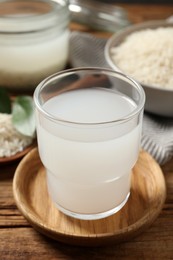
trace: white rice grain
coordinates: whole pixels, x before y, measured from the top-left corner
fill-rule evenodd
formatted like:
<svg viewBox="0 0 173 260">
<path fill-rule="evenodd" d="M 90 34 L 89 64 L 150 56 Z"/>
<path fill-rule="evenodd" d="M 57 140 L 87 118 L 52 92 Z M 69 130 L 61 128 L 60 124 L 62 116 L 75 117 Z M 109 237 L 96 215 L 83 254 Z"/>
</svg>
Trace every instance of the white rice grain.
<svg viewBox="0 0 173 260">
<path fill-rule="evenodd" d="M 135 32 L 131 34 L 127 37 L 123 43 L 118 46 L 111 49 L 112 60 L 120 70 L 142 83 L 149 85 L 170 89 L 173 89 L 173 27 L 161 27 L 156 29 L 147 29 Z"/>
<path fill-rule="evenodd" d="M 0 157 L 9 157 L 16 154 L 17 153 L 23 151 L 24 148 L 31 144 L 33 139 L 30 137 L 25 136 L 21 134 L 16 130 L 12 124 L 12 115 L 10 114 L 6 114 L 0 113 Z"/>
</svg>

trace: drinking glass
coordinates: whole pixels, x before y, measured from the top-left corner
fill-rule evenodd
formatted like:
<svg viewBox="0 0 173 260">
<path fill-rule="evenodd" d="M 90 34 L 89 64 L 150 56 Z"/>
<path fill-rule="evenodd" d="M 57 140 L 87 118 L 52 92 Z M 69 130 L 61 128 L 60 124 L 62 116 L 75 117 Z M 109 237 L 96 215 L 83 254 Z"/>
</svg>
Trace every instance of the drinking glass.
<svg viewBox="0 0 173 260">
<path fill-rule="evenodd" d="M 131 78 L 120 73 L 108 69 L 96 68 L 77 68 L 59 72 L 43 80 L 37 87 L 34 93 L 34 99 L 36 110 L 37 133 L 39 153 L 42 162 L 46 170 L 48 192 L 53 202 L 58 209 L 65 214 L 76 218 L 90 220 L 103 218 L 113 214 L 120 210 L 126 203 L 130 195 L 131 177 L 131 171 L 137 160 L 139 154 L 141 134 L 143 111 L 145 99 L 145 95 L 141 86 Z"/>
</svg>

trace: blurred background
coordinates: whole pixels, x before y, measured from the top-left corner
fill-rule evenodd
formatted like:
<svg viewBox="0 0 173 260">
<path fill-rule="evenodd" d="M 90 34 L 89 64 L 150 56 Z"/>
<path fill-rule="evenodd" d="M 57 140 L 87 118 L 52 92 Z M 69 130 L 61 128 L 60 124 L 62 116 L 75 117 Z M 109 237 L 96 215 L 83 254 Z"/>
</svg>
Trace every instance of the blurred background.
<svg viewBox="0 0 173 260">
<path fill-rule="evenodd" d="M 121 3 L 128 3 L 126 4 L 134 3 L 139 4 L 137 3 L 141 4 L 140 3 L 146 4 L 144 3 L 150 4 L 148 3 L 155 4 L 160 4 L 158 3 L 165 4 L 173 4 L 173 0 L 129 0 L 131 1 L 125 0 L 117 0 L 119 1 L 113 0 L 96 0 L 98 1 L 106 3 L 115 3 L 113 4 L 118 3 L 116 4 Z"/>
</svg>

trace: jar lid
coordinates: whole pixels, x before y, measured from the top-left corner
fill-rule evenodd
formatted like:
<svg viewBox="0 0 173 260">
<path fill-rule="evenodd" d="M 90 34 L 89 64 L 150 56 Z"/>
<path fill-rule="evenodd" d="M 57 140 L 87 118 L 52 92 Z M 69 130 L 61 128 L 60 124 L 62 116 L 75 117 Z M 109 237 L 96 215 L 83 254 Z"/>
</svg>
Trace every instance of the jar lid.
<svg viewBox="0 0 173 260">
<path fill-rule="evenodd" d="M 20 0 L 0 0 L 0 33 L 15 33 L 32 32 L 40 30 L 44 30 L 58 24 L 59 25 L 64 24 L 68 20 L 69 14 L 68 4 L 68 0 L 24 0 L 26 1 Z"/>
</svg>

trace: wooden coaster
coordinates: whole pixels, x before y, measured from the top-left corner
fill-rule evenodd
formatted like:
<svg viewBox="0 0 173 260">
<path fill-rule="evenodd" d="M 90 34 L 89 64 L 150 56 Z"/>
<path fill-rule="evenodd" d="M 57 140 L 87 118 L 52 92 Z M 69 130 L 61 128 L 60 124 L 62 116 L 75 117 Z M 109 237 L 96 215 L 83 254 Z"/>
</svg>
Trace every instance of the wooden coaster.
<svg viewBox="0 0 173 260">
<path fill-rule="evenodd" d="M 164 177 L 159 166 L 155 161 L 148 153 L 141 150 L 138 161 L 133 169 L 132 180 L 131 194 L 127 203 L 118 213 L 106 218 L 98 220 L 80 220 L 69 217 L 65 215 L 55 208 L 49 197 L 47 190 L 45 170 L 40 160 L 37 148 L 35 148 L 24 157 L 16 170 L 13 182 L 13 191 L 15 200 L 18 207 L 21 212 L 31 225 L 38 231 L 56 240 L 70 244 L 84 246 L 95 246 L 104 245 L 112 243 L 117 243 L 129 240 L 143 231 L 154 221 L 160 212 L 164 203 L 166 195 L 166 190 Z"/>
</svg>

